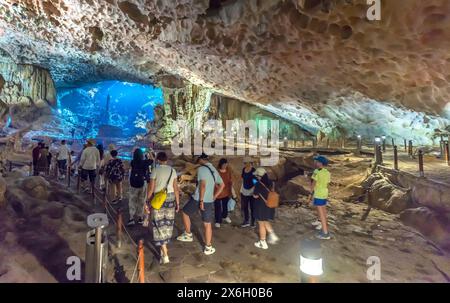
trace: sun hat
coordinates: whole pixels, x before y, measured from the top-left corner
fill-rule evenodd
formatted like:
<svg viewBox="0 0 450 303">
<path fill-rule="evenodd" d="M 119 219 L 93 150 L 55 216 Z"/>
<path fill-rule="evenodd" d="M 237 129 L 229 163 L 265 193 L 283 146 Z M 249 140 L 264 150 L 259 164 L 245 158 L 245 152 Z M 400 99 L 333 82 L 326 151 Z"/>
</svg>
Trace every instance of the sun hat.
<svg viewBox="0 0 450 303">
<path fill-rule="evenodd" d="M 87 140 L 87 143 L 93 146 L 97 143 L 96 142 L 93 138 L 91 138 Z"/>
</svg>

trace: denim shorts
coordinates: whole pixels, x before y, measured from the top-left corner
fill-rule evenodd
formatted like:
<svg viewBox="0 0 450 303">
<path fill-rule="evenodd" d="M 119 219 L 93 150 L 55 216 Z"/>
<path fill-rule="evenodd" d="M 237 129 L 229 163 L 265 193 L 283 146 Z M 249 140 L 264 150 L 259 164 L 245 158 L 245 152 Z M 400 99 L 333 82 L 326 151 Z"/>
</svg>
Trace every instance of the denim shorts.
<svg viewBox="0 0 450 303">
<path fill-rule="evenodd" d="M 327 199 L 324 199 L 314 198 L 314 201 L 313 202 L 315 206 L 325 206 L 327 203 Z"/>
<path fill-rule="evenodd" d="M 210 203 L 204 203 L 204 211 L 200 210 L 200 202 L 195 200 L 191 197 L 190 199 L 183 208 L 183 212 L 189 216 L 191 216 L 200 211 L 202 217 L 202 221 L 205 223 L 213 223 L 215 220 L 215 215 L 214 202 Z"/>
</svg>

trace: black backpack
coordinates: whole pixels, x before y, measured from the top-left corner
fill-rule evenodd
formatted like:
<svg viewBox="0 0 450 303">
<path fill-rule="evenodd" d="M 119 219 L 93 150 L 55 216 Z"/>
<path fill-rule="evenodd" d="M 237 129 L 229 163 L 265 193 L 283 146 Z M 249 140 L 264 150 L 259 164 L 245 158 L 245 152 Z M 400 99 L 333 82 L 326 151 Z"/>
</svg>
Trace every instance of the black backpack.
<svg viewBox="0 0 450 303">
<path fill-rule="evenodd" d="M 145 181 L 148 177 L 149 171 L 148 167 L 144 163 L 146 162 L 142 162 L 141 165 L 132 164 L 132 168 L 130 174 L 130 185 L 135 188 L 140 188 L 145 185 Z M 136 165 L 138 167 L 133 167 Z"/>
</svg>

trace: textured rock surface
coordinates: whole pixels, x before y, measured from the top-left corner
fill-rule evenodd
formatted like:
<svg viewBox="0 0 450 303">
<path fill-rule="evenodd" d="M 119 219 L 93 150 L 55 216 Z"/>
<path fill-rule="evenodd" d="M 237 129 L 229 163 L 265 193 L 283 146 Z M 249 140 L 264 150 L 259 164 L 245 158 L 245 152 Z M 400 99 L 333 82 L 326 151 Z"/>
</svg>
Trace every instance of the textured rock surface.
<svg viewBox="0 0 450 303">
<path fill-rule="evenodd" d="M 17 62 L 36 64 L 50 69 L 57 84 L 62 85 L 85 81 L 116 78 L 130 80 L 163 82 L 166 77 L 174 74 L 219 93 L 242 100 L 272 106 L 275 113 L 280 104 L 290 104 L 290 109 L 282 108 L 283 115 L 299 115 L 305 129 L 329 129 L 342 124 L 342 118 L 352 118 L 363 127 L 366 123 L 365 119 L 358 119 L 358 112 L 340 114 L 339 97 L 348 98 L 352 101 L 357 92 L 356 103 L 363 98 L 392 103 L 436 115 L 450 115 L 448 101 L 450 94 L 447 84 L 450 79 L 449 64 L 450 34 L 449 19 L 450 3 L 445 0 L 382 1 L 381 21 L 368 21 L 366 17 L 368 6 L 365 0 L 315 0 L 225 1 L 215 6 L 208 0 L 144 1 L 133 0 L 123 1 L 78 0 L 74 1 L 19 1 L 2 1 L 0 8 L 0 46 L 11 54 Z M 404 118 L 408 130 L 415 130 L 413 115 Z M 435 122 L 421 127 L 431 129 L 441 122 Z M 402 126 L 396 126 L 393 133 L 397 135 Z M 379 114 L 388 113 L 383 109 L 375 108 Z M 330 101 L 332 110 L 323 110 Z M 434 117 L 423 117 L 425 124 Z M 393 128 L 382 128 L 382 132 L 389 132 Z"/>
</svg>

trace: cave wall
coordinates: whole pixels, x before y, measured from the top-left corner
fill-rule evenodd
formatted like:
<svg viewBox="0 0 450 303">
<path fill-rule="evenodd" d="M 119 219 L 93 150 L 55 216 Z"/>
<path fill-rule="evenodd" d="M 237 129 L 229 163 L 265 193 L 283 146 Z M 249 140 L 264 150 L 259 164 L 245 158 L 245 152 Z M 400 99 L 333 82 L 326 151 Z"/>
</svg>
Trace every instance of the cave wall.
<svg viewBox="0 0 450 303">
<path fill-rule="evenodd" d="M 255 105 L 231 98 L 215 94 L 211 98 L 211 100 L 208 112 L 208 118 L 221 120 L 225 128 L 226 124 L 225 121 L 230 120 L 239 119 L 243 121 L 254 120 L 279 120 L 280 137 L 282 138 L 286 137 L 290 140 L 295 140 L 310 139 L 315 135 L 300 127 L 300 126 L 263 109 Z"/>
<path fill-rule="evenodd" d="M 47 115 L 51 112 L 50 107 L 56 105 L 56 90 L 51 76 L 48 70 L 33 65 L 25 64 L 17 64 L 9 57 L 7 53 L 0 49 L 0 100 L 1 122 L 3 127 L 9 118 L 12 127 L 19 128 L 38 119 L 43 115 Z"/>
</svg>

